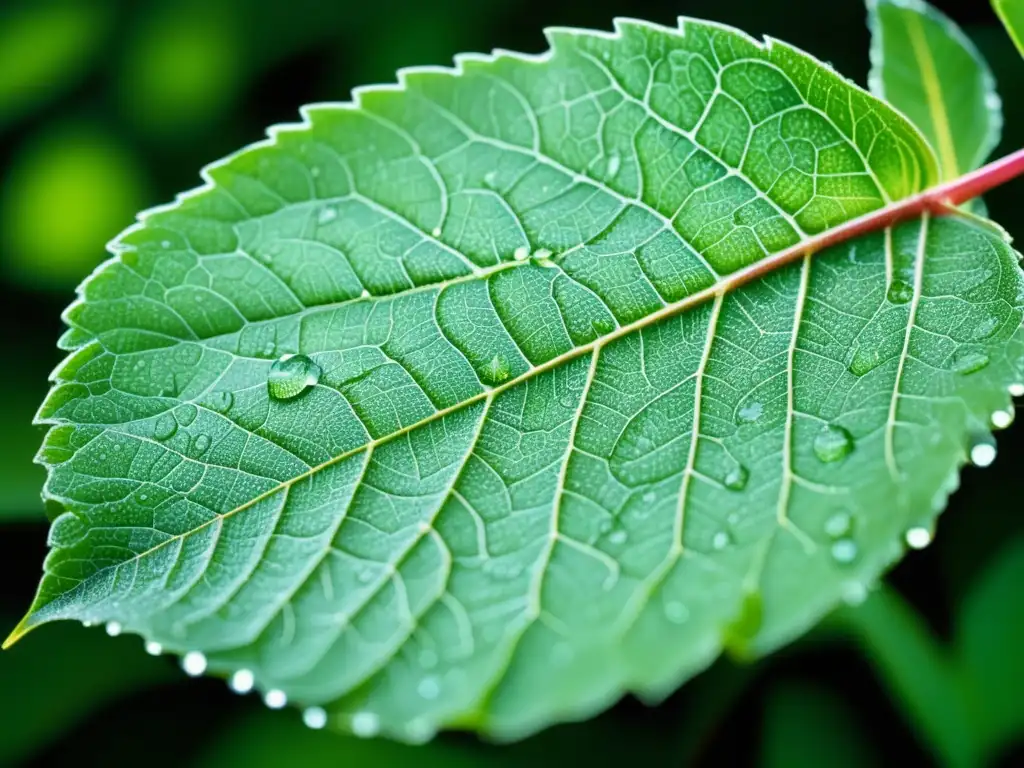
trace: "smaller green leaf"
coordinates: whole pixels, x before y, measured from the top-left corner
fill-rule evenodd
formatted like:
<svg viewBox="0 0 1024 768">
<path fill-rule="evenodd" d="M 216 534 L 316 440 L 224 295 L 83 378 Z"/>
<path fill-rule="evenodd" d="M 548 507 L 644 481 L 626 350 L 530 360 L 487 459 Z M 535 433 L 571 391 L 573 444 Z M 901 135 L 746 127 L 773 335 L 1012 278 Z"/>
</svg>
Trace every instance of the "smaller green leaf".
<svg viewBox="0 0 1024 768">
<path fill-rule="evenodd" d="M 980 166 L 999 141 L 1002 124 L 1001 104 L 990 69 L 971 41 L 949 18 L 921 0 L 868 0 L 869 24 L 872 33 L 870 87 L 872 92 L 905 114 L 922 132 L 936 151 L 943 180 L 953 179 Z"/>
<path fill-rule="evenodd" d="M 874 754 L 869 741 L 856 721 L 849 705 L 834 693 L 820 685 L 801 683 L 784 682 L 773 689 L 767 698 L 762 726 L 762 738 L 759 765 L 763 768 L 809 768 L 826 765 L 842 768 L 880 764 L 878 756 Z"/>
<path fill-rule="evenodd" d="M 1020 52 L 1024 56 L 1024 0 L 991 0 L 994 9 L 1006 28 L 1008 33 Z"/>
<path fill-rule="evenodd" d="M 985 744 L 992 753 L 1024 734 L 1024 710 L 1020 705 L 1020 692 L 1024 682 L 1024 658 L 1020 651 L 1024 644 L 1024 604 L 1020 599 L 1020 586 L 1024 581 L 1024 539 L 1018 539 L 998 554 L 990 566 L 981 574 L 964 602 L 958 621 L 957 646 L 964 675 L 971 685 L 972 709 L 978 714 L 976 725 Z"/>
</svg>

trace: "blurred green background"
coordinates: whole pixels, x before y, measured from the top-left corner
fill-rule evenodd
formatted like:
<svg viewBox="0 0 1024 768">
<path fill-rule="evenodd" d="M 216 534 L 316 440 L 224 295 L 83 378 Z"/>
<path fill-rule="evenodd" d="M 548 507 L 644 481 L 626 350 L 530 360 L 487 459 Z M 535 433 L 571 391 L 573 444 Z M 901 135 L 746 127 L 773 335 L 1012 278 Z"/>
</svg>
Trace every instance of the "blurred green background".
<svg viewBox="0 0 1024 768">
<path fill-rule="evenodd" d="M 38 497 L 44 473 L 31 462 L 42 435 L 30 420 L 46 389 L 46 375 L 59 360 L 60 311 L 74 298 L 74 286 L 104 258 L 104 244 L 132 222 L 135 213 L 197 185 L 201 166 L 261 137 L 266 125 L 296 120 L 301 103 L 346 99 L 354 85 L 392 81 L 398 66 L 448 63 L 458 51 L 544 50 L 544 26 L 569 25 L 607 29 L 618 14 L 672 25 L 679 14 L 712 19 L 793 42 L 863 84 L 866 80 L 868 37 L 862 0 L 588 0 L 464 0 L 345 2 L 306 0 L 190 0 L 108 1 L 0 0 L 0 308 L 6 357 L 0 432 L 0 626 L 5 634 L 29 603 L 45 553 L 46 513 Z M 218 680 L 189 680 L 168 660 L 147 657 L 138 638 L 109 638 L 100 630 L 67 625 L 46 627 L 0 657 L 0 765 L 338 765 L 539 766 L 572 763 L 606 765 L 1022 765 L 1024 761 L 1024 474 L 1016 468 L 1024 451 L 1024 427 L 1017 425 L 999 436 L 1000 457 L 989 470 L 967 469 L 931 547 L 911 554 L 861 606 L 847 606 L 787 651 L 752 665 L 724 660 L 654 709 L 628 698 L 592 722 L 559 726 L 512 747 L 489 746 L 466 734 L 446 734 L 427 747 L 413 748 L 306 731 L 295 712 L 270 713 L 253 697 L 233 697 Z M 1024 145 L 1024 64 L 982 0 L 939 0 L 933 3 L 961 24 L 991 63 L 1003 97 L 1006 125 L 998 155 Z M 990 214 L 1024 242 L 1024 180 L 1018 180 L 988 197 Z"/>
</svg>

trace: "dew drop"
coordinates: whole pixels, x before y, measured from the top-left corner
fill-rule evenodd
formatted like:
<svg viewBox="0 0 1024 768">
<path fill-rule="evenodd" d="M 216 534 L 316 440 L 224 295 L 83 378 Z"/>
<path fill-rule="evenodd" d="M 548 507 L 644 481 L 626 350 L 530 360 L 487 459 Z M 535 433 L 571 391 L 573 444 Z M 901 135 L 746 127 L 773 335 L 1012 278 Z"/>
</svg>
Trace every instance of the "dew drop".
<svg viewBox="0 0 1024 768">
<path fill-rule="evenodd" d="M 496 354 L 488 363 L 484 368 L 481 375 L 485 383 L 493 386 L 501 383 L 507 380 L 510 376 L 510 371 L 508 363 L 504 355 Z"/>
<path fill-rule="evenodd" d="M 642 497 L 642 501 L 646 504 L 650 504 L 654 503 L 657 499 L 657 494 L 653 491 L 649 491 L 644 493 Z"/>
<path fill-rule="evenodd" d="M 850 532 L 851 526 L 851 518 L 849 514 L 844 512 L 839 512 L 831 516 L 825 521 L 824 528 L 826 535 L 834 539 L 839 538 Z"/>
<path fill-rule="evenodd" d="M 727 523 L 732 526 L 734 526 L 738 523 L 740 519 L 740 515 L 735 512 L 728 514 Z"/>
<path fill-rule="evenodd" d="M 162 654 L 163 648 L 161 644 L 154 641 L 148 641 L 145 645 L 145 649 L 146 653 L 152 656 L 158 656 Z"/>
<path fill-rule="evenodd" d="M 608 165 L 607 172 L 608 176 L 615 176 L 619 171 L 621 164 L 621 158 L 616 154 L 611 154 L 608 159 Z"/>
<path fill-rule="evenodd" d="M 616 545 L 622 545 L 628 540 L 628 533 L 622 529 L 618 529 L 610 534 L 608 538 L 609 543 Z"/>
<path fill-rule="evenodd" d="M 613 524 L 611 518 L 603 518 L 599 524 L 599 530 L 601 534 L 607 534 L 612 530 Z"/>
<path fill-rule="evenodd" d="M 181 661 L 182 668 L 187 675 L 194 677 L 202 675 L 205 671 L 207 667 L 207 659 L 203 653 L 196 651 L 192 651 L 185 654 Z"/>
<path fill-rule="evenodd" d="M 193 405 L 189 404 L 184 404 L 175 410 L 174 414 L 178 423 L 182 426 L 186 427 L 192 424 L 196 417 L 198 412 L 197 408 Z"/>
<path fill-rule="evenodd" d="M 96 626 L 97 622 L 90 620 L 86 620 L 82 621 L 82 626 L 86 628 L 90 628 Z"/>
<path fill-rule="evenodd" d="M 317 217 L 318 224 L 327 224 L 334 220 L 338 214 L 336 209 L 331 206 L 326 206 L 321 209 Z"/>
<path fill-rule="evenodd" d="M 750 401 L 740 408 L 737 415 L 738 422 L 747 423 L 754 423 L 763 415 L 764 405 L 758 401 Z"/>
<path fill-rule="evenodd" d="M 983 369 L 988 365 L 990 361 L 988 356 L 982 352 L 970 351 L 963 351 L 955 355 L 953 363 L 953 370 L 962 375 L 969 375 Z"/>
<path fill-rule="evenodd" d="M 921 527 L 913 527 L 906 531 L 905 536 L 905 540 L 908 546 L 913 549 L 919 550 L 928 546 L 932 540 L 932 533 L 927 528 Z"/>
<path fill-rule="evenodd" d="M 840 597 L 845 604 L 852 606 L 856 606 L 862 604 L 867 597 L 868 592 L 866 587 L 863 583 L 853 580 L 843 582 L 840 586 Z"/>
<path fill-rule="evenodd" d="M 217 412 L 223 414 L 230 410 L 234 402 L 234 395 L 229 391 L 222 390 L 214 392 L 210 397 L 209 402 L 210 407 Z"/>
<path fill-rule="evenodd" d="M 529 249 L 525 246 L 520 246 L 515 249 L 513 253 L 513 258 L 517 261 L 524 261 L 528 259 L 530 255 Z"/>
<path fill-rule="evenodd" d="M 852 539 L 846 538 L 842 538 L 832 544 L 831 551 L 831 556 L 837 563 L 844 564 L 852 563 L 857 558 L 858 550 L 856 543 Z"/>
<path fill-rule="evenodd" d="M 998 429 L 1004 429 L 1008 427 L 1012 424 L 1014 417 L 1013 411 L 1007 411 L 997 410 L 990 415 L 992 426 Z"/>
<path fill-rule="evenodd" d="M 827 425 L 815 438 L 813 444 L 813 451 L 820 461 L 828 463 L 841 460 L 853 450 L 854 442 L 851 434 L 845 428 L 835 425 Z"/>
<path fill-rule="evenodd" d="M 374 573 L 372 569 L 367 568 L 360 571 L 357 575 L 357 579 L 359 583 L 366 584 L 372 581 L 374 576 Z"/>
<path fill-rule="evenodd" d="M 434 676 L 429 676 L 422 679 L 417 686 L 417 691 L 420 696 L 425 699 L 430 700 L 436 699 L 440 693 L 440 685 L 438 679 Z"/>
<path fill-rule="evenodd" d="M 894 304 L 906 304 L 913 298 L 914 290 L 912 286 L 906 281 L 895 279 L 890 286 L 886 295 L 888 301 Z"/>
<path fill-rule="evenodd" d="M 315 178 L 320 176 L 321 170 L 319 166 L 312 166 L 310 169 L 311 176 Z"/>
<path fill-rule="evenodd" d="M 434 227 L 431 232 L 431 233 L 434 238 L 438 238 L 442 235 L 442 230 L 440 226 L 436 227 Z"/>
<path fill-rule="evenodd" d="M 990 110 L 999 110 L 1002 106 L 1002 102 L 998 94 L 990 91 L 985 96 L 985 106 Z"/>
<path fill-rule="evenodd" d="M 309 728 L 316 730 L 322 729 L 326 726 L 328 718 L 326 711 L 320 707 L 309 707 L 304 710 L 302 715 L 303 723 Z"/>
<path fill-rule="evenodd" d="M 110 621 L 105 626 L 105 630 L 108 635 L 112 637 L 115 637 L 121 634 L 123 629 L 121 624 L 115 621 Z"/>
<path fill-rule="evenodd" d="M 263 697 L 265 705 L 271 709 L 282 709 L 287 703 L 287 695 L 282 691 L 278 689 L 271 689 L 266 692 Z"/>
<path fill-rule="evenodd" d="M 315 362 L 305 355 L 284 355 L 272 364 L 268 375 L 267 386 L 270 397 L 277 400 L 286 400 L 296 397 L 310 387 L 317 384 L 322 370 Z"/>
<path fill-rule="evenodd" d="M 990 443 L 984 442 L 979 442 L 972 447 L 970 453 L 971 462 L 976 466 L 984 468 L 990 466 L 996 458 L 996 447 Z"/>
<path fill-rule="evenodd" d="M 1014 397 L 1024 397 L 1024 383 L 1013 383 L 1008 388 L 1009 394 Z"/>
<path fill-rule="evenodd" d="M 531 255 L 534 259 L 546 265 L 552 265 L 548 261 L 552 255 L 552 251 L 545 248 L 539 248 Z"/>
<path fill-rule="evenodd" d="M 253 672 L 247 669 L 239 669 L 230 676 L 228 683 L 229 688 L 234 692 L 240 694 L 247 694 L 254 688 L 255 680 Z"/>
<path fill-rule="evenodd" d="M 724 531 L 719 531 L 713 536 L 712 545 L 715 550 L 722 550 L 726 548 L 730 542 L 730 537 L 728 533 Z"/>
<path fill-rule="evenodd" d="M 492 189 L 495 188 L 497 179 L 497 171 L 490 171 L 485 174 L 483 178 L 483 182 L 485 186 Z"/>
<path fill-rule="evenodd" d="M 162 240 L 160 244 L 160 246 L 164 249 L 169 249 L 172 245 L 171 241 L 167 240 Z"/>
<path fill-rule="evenodd" d="M 666 618 L 671 622 L 675 624 L 683 624 L 688 620 L 690 613 L 688 608 L 683 604 L 677 601 L 671 601 L 665 604 L 665 610 Z"/>
<path fill-rule="evenodd" d="M 157 419 L 154 425 L 153 432 L 154 438 L 161 441 L 169 439 L 175 434 L 178 428 L 178 424 L 175 418 L 170 414 L 164 414 Z"/>
<path fill-rule="evenodd" d="M 196 438 L 193 444 L 195 456 L 201 456 L 209 448 L 211 440 L 209 436 L 205 434 L 199 434 Z"/>
<path fill-rule="evenodd" d="M 860 377 L 865 375 L 881 365 L 882 359 L 877 349 L 870 352 L 865 351 L 859 346 L 855 346 L 847 369 L 854 375 Z"/>
<path fill-rule="evenodd" d="M 436 731 L 426 719 L 418 718 L 409 722 L 406 726 L 405 730 L 407 739 L 413 743 L 424 743 L 428 741 L 435 735 Z"/>
<path fill-rule="evenodd" d="M 438 657 L 436 652 L 430 649 L 422 649 L 418 656 L 418 660 L 421 667 L 425 669 L 431 669 L 437 665 L 438 661 Z"/>
<path fill-rule="evenodd" d="M 749 477 L 749 470 L 742 465 L 737 465 L 728 472 L 724 479 L 724 484 L 727 489 L 735 491 L 741 491 L 746 487 Z"/>
<path fill-rule="evenodd" d="M 373 712 L 356 712 L 352 717 L 350 725 L 353 734 L 359 737 L 368 738 L 372 737 L 378 734 L 380 729 L 380 720 L 378 715 Z"/>
</svg>

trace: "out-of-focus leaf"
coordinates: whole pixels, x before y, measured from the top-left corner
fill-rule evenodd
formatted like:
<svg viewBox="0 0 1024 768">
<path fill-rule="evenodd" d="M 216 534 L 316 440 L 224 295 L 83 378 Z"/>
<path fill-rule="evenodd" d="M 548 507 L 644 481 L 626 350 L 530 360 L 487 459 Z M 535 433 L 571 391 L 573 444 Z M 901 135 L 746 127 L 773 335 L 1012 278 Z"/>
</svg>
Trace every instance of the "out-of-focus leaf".
<svg viewBox="0 0 1024 768">
<path fill-rule="evenodd" d="M 99 629 L 87 630 L 79 625 L 68 623 L 54 628 L 53 632 L 41 633 L 38 642 L 14 649 L 0 658 L 0 765 L 14 765 L 106 703 L 123 694 L 174 679 L 176 669 L 166 661 L 146 656 L 137 638 L 109 638 Z"/>
<path fill-rule="evenodd" d="M 1024 56 L 1024 0 L 992 0 L 993 7 L 1005 26 L 1008 33 L 1020 52 Z"/>
<path fill-rule="evenodd" d="M 976 728 L 989 749 L 995 751 L 1024 735 L 1024 601 L 1021 594 L 1024 589 L 1024 539 L 1017 539 L 1002 550 L 987 569 L 978 577 L 960 611 L 957 622 L 957 650 Z"/>
<path fill-rule="evenodd" d="M 89 60 L 98 50 L 107 29 L 109 16 L 100 3 L 80 2 L 53 2 L 39 0 L 23 4 L 20 8 L 0 8 L 0 130 L 29 110 L 53 98 L 84 74 Z"/>
<path fill-rule="evenodd" d="M 0 200 L 0 263 L 8 276 L 31 287 L 65 290 L 82 280 L 102 259 L 105 245 L 145 200 L 144 183 L 137 161 L 130 153 L 96 128 L 77 127 L 60 127 L 20 148 L 15 163 L 6 177 Z"/>
<path fill-rule="evenodd" d="M 875 753 L 868 736 L 856 721 L 856 714 L 838 695 L 826 688 L 812 684 L 784 682 L 775 686 L 766 697 L 762 725 L 762 738 L 758 763 L 761 768 L 854 768 L 880 765 L 879 756 Z"/>
<path fill-rule="evenodd" d="M 243 74 L 242 36 L 247 24 L 238 15 L 245 6 L 206 1 L 182 3 L 171 3 L 145 17 L 125 47 L 120 94 L 125 109 L 145 129 L 164 138 L 180 137 L 190 129 L 207 122 L 231 108 L 237 97 Z"/>
<path fill-rule="evenodd" d="M 870 85 L 872 92 L 906 114 L 924 134 L 936 151 L 943 179 L 953 179 L 982 165 L 999 140 L 1002 123 L 1001 105 L 989 67 L 974 45 L 951 20 L 922 0 L 868 0 L 869 26 L 872 33 Z"/>
</svg>

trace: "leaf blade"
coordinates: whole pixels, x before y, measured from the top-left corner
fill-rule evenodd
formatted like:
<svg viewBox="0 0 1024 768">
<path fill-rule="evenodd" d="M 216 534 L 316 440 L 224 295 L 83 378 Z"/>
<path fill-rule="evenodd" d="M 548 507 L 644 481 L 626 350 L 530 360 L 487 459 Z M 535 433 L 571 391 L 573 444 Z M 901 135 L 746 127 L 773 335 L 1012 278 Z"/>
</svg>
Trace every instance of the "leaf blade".
<svg viewBox="0 0 1024 768">
<path fill-rule="evenodd" d="M 1020 52 L 1024 57 L 1024 4 L 1017 0 L 992 0 L 993 8 L 1005 27 L 1009 35 Z"/>
<path fill-rule="evenodd" d="M 40 456 L 51 466 L 48 492 L 72 510 L 54 525 L 44 585 L 25 626 L 60 617 L 112 619 L 179 652 L 203 651 L 215 673 L 254 669 L 259 685 L 304 704 L 329 705 L 332 725 L 419 741 L 443 724 L 470 726 L 509 738 L 599 708 L 627 689 L 655 699 L 715 659 L 726 634 L 759 653 L 786 641 L 832 605 L 850 580 L 873 578 L 899 551 L 875 545 L 849 570 L 836 569 L 809 498 L 891 442 L 916 461 L 924 454 L 917 441 L 886 427 L 901 383 L 893 362 L 914 368 L 902 384 L 930 402 L 906 320 L 893 357 L 883 327 L 908 316 L 908 301 L 887 303 L 886 291 L 906 273 L 936 335 L 994 358 L 969 388 L 949 370 L 936 380 L 969 409 L 943 415 L 943 466 L 929 470 L 897 514 L 866 527 L 874 540 L 896 541 L 906 518 L 932 515 L 932 498 L 963 458 L 963 444 L 1020 375 L 1006 342 L 1020 323 L 1014 255 L 998 235 L 965 217 L 903 225 L 726 292 L 727 280 L 808 242 L 801 238 L 920 189 L 937 177 L 931 151 L 904 119 L 799 52 L 775 42 L 762 46 L 725 27 L 687 22 L 685 33 L 622 21 L 615 34 L 554 31 L 549 57 L 464 58 L 458 75 L 432 69 L 406 73 L 401 88 L 360 91 L 358 105 L 307 108 L 308 126 L 287 128 L 209 171 L 209 187 L 151 215 L 119 239 L 117 257 L 91 279 L 68 314 L 70 352 L 40 415 L 53 425 Z M 812 370 L 822 358 L 856 400 L 892 378 L 891 394 L 871 423 L 804 386 L 791 361 Z M 280 353 L 310 355 L 321 373 L 305 393 L 281 402 L 266 394 L 267 371 Z M 863 509 L 888 503 L 902 481 L 870 466 L 873 490 L 856 487 Z M 712 60 L 731 73 L 689 106 L 669 97 L 703 77 Z M 771 129 L 736 143 L 739 98 Z M 826 161 L 809 196 L 798 167 L 816 141 Z M 602 134 L 599 101 L 634 130 Z M 832 425 L 832 460 L 814 453 L 822 423 Z M 792 167 L 772 168 L 775 139 L 788 139 Z M 847 375 L 848 353 L 870 343 L 864 371 Z M 947 344 L 924 367 L 948 369 L 955 349 Z M 836 296 L 866 313 L 852 318 L 829 303 Z M 789 570 L 801 575 L 800 603 L 790 601 Z M 947 285 L 949 267 L 973 277 L 971 285 Z M 725 386 L 738 370 L 748 402 Z M 926 280 L 921 268 L 926 245 L 937 268 Z M 729 519 L 747 505 L 760 511 L 750 522 Z M 579 148 L 607 145 L 600 165 Z M 957 327 L 936 308 L 953 300 Z M 843 430 L 860 442 L 838 455 Z M 984 320 L 990 339 L 966 337 Z M 640 78 L 638 49 L 653 57 Z"/>
</svg>

